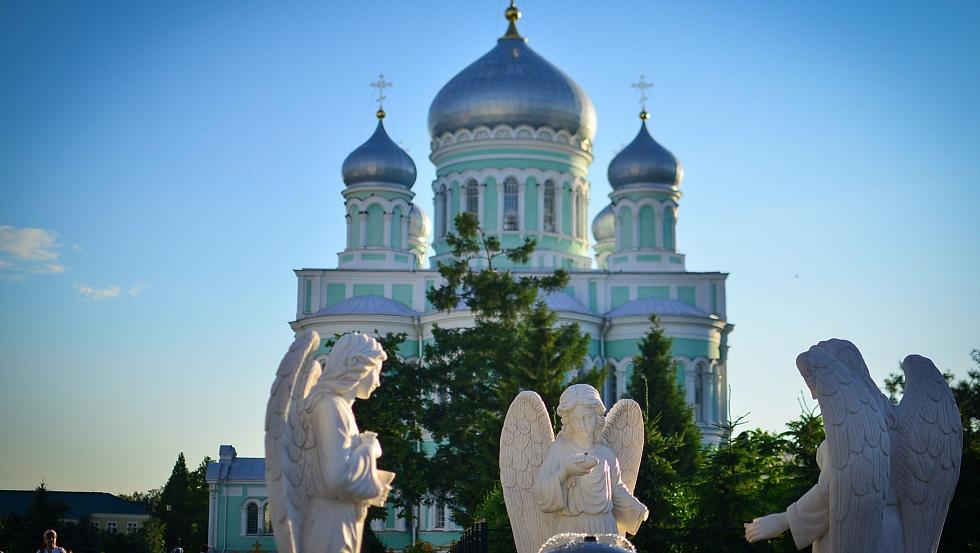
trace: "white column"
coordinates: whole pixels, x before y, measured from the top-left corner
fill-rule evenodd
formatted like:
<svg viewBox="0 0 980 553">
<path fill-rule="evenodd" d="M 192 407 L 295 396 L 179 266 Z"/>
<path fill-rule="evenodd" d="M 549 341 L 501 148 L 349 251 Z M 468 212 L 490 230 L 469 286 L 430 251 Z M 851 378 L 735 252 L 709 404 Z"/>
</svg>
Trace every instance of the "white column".
<svg viewBox="0 0 980 553">
<path fill-rule="evenodd" d="M 384 220 L 382 245 L 392 249 L 398 249 L 398 246 L 392 243 L 391 238 L 393 219 L 392 213 L 386 210 L 384 213 Z"/>
<path fill-rule="evenodd" d="M 362 210 L 360 207 L 357 211 L 358 222 L 360 226 L 359 239 L 359 247 L 363 249 L 366 245 L 366 240 L 367 212 Z"/>
<path fill-rule="evenodd" d="M 209 484 L 209 505 L 208 530 L 207 543 L 210 550 L 216 547 L 217 515 L 217 495 L 216 484 Z"/>
</svg>

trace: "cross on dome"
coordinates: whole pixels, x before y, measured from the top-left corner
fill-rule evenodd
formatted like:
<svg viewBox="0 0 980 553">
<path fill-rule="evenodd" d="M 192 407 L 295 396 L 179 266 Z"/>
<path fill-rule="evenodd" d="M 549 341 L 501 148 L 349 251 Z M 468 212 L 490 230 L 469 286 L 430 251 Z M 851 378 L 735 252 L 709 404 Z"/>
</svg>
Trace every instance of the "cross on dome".
<svg viewBox="0 0 980 553">
<path fill-rule="evenodd" d="M 379 119 L 383 119 L 385 115 L 383 108 L 383 101 L 388 98 L 385 94 L 385 89 L 393 87 L 393 83 L 385 80 L 383 74 L 379 74 L 379 79 L 377 81 L 369 83 L 369 86 L 378 89 L 378 96 L 376 100 L 379 106 L 377 116 Z"/>
<path fill-rule="evenodd" d="M 645 76 L 641 74 L 638 82 L 634 83 L 631 83 L 631 87 L 638 89 L 640 93 L 639 101 L 641 104 L 641 109 L 640 118 L 644 120 L 648 119 L 648 114 L 646 110 L 646 101 L 649 99 L 646 93 L 646 89 L 654 87 L 654 84 L 645 81 Z"/>
</svg>

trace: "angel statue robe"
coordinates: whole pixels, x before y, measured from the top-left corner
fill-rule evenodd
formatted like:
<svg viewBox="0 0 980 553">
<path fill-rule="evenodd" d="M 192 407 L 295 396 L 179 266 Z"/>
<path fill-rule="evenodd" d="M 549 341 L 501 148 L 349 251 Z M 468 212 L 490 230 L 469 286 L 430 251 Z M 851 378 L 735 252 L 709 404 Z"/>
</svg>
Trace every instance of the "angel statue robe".
<svg viewBox="0 0 980 553">
<path fill-rule="evenodd" d="M 358 553 L 366 511 L 369 505 L 384 494 L 384 475 L 379 473 L 371 448 L 361 444 L 361 438 L 349 402 L 334 394 L 324 393 L 315 398 L 312 393 L 307 400 L 307 407 L 317 443 L 316 452 L 316 463 L 313 468 L 313 487 L 303 514 L 301 552 L 306 553 Z"/>
<path fill-rule="evenodd" d="M 635 534 L 647 515 L 647 508 L 631 494 L 622 481 L 619 463 L 613 451 L 607 445 L 599 444 L 588 450 L 580 449 L 560 433 L 555 442 L 550 446 L 534 482 L 533 493 L 537 507 L 542 511 L 558 515 L 556 533 L 573 532 L 595 534 Z M 561 470 L 581 453 L 586 453 L 598 459 L 598 464 L 588 473 L 580 477 L 571 476 L 563 484 L 560 479 Z"/>
</svg>

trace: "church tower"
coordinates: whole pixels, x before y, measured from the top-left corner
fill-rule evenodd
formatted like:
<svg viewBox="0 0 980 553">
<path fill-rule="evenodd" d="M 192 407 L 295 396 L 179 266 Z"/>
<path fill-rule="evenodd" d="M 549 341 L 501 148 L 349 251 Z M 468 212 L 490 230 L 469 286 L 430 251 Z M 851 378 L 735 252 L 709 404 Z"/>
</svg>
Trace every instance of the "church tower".
<svg viewBox="0 0 980 553">
<path fill-rule="evenodd" d="M 573 80 L 529 47 L 526 38 L 519 34 L 516 24 L 522 13 L 512 4 L 504 13 L 509 26 L 494 48 L 453 77 L 439 92 L 430 106 L 428 121 L 431 140 L 431 160 L 436 167 L 436 178 L 433 183 L 435 228 L 433 242 L 435 262 L 450 258 L 445 236 L 453 230 L 455 216 L 464 211 L 473 212 L 484 230 L 499 235 L 505 248 L 522 244 L 525 237 L 533 237 L 538 245 L 527 267 L 591 269 L 587 228 L 587 210 L 590 187 L 587 172 L 592 160 L 592 141 L 596 127 L 596 115 L 591 100 Z"/>
<path fill-rule="evenodd" d="M 339 254 L 339 267 L 363 269 L 417 269 L 421 267 L 427 253 L 427 236 L 430 230 L 429 218 L 412 201 L 414 194 L 411 189 L 416 179 L 416 167 L 410 156 L 390 139 L 384 127 L 385 111 L 380 107 L 377 113 L 378 123 L 374 134 L 346 158 L 342 166 L 342 177 L 346 187 L 342 193 L 345 200 L 347 238 L 345 250 Z M 383 99 L 383 89 L 391 84 L 385 82 L 383 77 L 375 84 L 381 91 L 379 102 Z"/>
<path fill-rule="evenodd" d="M 640 114 L 641 126 L 635 138 L 613 158 L 608 168 L 608 180 L 613 190 L 610 195 L 611 203 L 599 213 L 593 223 L 597 262 L 600 268 L 615 271 L 685 271 L 684 256 L 677 251 L 676 238 L 677 211 L 681 194 L 679 187 L 683 174 L 682 166 L 673 154 L 652 138 L 647 127 L 648 113 L 644 108 Z"/>
</svg>

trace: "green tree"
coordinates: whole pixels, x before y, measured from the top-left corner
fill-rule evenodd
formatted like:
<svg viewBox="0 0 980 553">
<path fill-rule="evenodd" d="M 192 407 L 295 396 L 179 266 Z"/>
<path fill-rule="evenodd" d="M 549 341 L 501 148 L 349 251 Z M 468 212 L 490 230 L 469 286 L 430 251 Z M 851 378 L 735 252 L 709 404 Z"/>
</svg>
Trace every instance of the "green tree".
<svg viewBox="0 0 980 553">
<path fill-rule="evenodd" d="M 43 532 L 48 529 L 60 530 L 64 526 L 62 520 L 67 517 L 70 511 L 69 507 L 62 502 L 53 498 L 43 482 L 36 487 L 29 503 L 23 514 L 8 513 L 0 524 L 4 530 L 0 535 L 0 543 L 10 551 L 35 551 L 40 547 Z"/>
<path fill-rule="evenodd" d="M 191 500 L 190 477 L 182 451 L 178 456 L 171 474 L 160 495 L 154 515 L 165 524 L 165 542 L 168 549 L 178 546 L 191 546 L 193 534 L 192 529 L 195 508 Z M 205 501 L 205 509 L 208 507 Z"/>
<path fill-rule="evenodd" d="M 207 534 L 209 511 L 209 486 L 206 480 L 207 465 L 215 461 L 210 456 L 206 456 L 194 471 L 188 474 L 188 502 L 187 506 L 189 517 L 190 526 L 189 541 L 184 541 L 185 549 L 189 549 L 194 546 L 207 545 Z"/>
<path fill-rule="evenodd" d="M 697 471 L 701 434 L 694 422 L 693 412 L 685 399 L 682 383 L 677 380 L 676 366 L 671 353 L 672 341 L 664 332 L 654 314 L 650 319 L 652 326 L 639 345 L 639 350 L 633 361 L 634 368 L 627 386 L 627 395 L 636 400 L 645 414 L 647 423 L 654 426 L 666 442 L 667 448 L 660 454 L 671 464 L 680 477 L 689 477 Z"/>
<path fill-rule="evenodd" d="M 428 489 L 428 461 L 423 447 L 422 408 L 423 396 L 428 386 L 419 370 L 417 361 L 406 361 L 397 354 L 406 338 L 405 333 L 389 334 L 377 337 L 388 356 L 381 369 L 381 385 L 369 399 L 355 402 L 353 407 L 359 426 L 377 432 L 383 449 L 383 456 L 378 460 L 379 468 L 396 473 L 395 487 L 387 500 L 408 520 L 411 528 L 414 506 L 419 504 L 425 496 Z M 387 512 L 382 508 L 371 508 L 371 518 L 384 518 Z"/>
<path fill-rule="evenodd" d="M 589 337 L 581 335 L 577 325 L 556 326 L 557 318 L 538 298 L 539 289 L 548 292 L 564 289 L 570 277 L 561 269 L 545 276 L 517 275 L 498 266 L 508 263 L 517 266 L 527 263 L 536 243 L 530 238 L 517 248 L 503 248 L 498 237 L 484 233 L 471 213 L 463 213 L 456 217 L 457 234 L 449 233 L 447 240 L 455 259 L 438 267 L 445 284 L 428 292 L 428 300 L 439 310 L 450 311 L 462 305 L 471 309 L 475 320 L 472 328 L 433 328 L 434 343 L 426 345 L 423 375 L 433 391 L 425 400 L 424 424 L 439 445 L 432 454 L 432 470 L 439 478 L 433 481 L 433 493 L 451 501 L 456 519 L 464 525 L 474 521 L 473 513 L 498 482 L 499 436 L 505 411 L 518 391 L 530 389 L 540 393 L 552 415 L 562 388 L 577 372 L 585 358 Z M 587 371 L 581 378 L 594 381 L 602 377 L 598 371 Z"/>
</svg>

